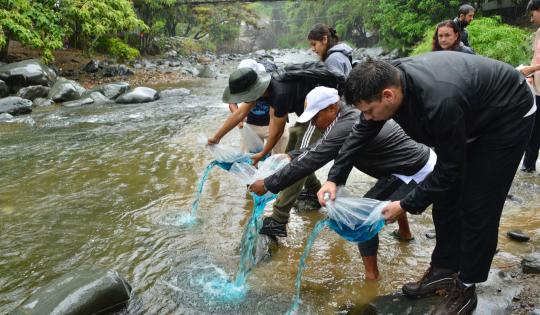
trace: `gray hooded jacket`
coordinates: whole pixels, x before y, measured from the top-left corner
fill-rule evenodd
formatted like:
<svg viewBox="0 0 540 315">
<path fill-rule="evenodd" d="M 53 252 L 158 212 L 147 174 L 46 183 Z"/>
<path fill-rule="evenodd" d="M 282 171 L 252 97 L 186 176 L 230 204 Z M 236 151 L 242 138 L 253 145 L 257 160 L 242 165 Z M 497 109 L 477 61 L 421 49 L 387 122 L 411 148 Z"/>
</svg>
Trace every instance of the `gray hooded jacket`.
<svg viewBox="0 0 540 315">
<path fill-rule="evenodd" d="M 330 68 L 332 68 L 342 73 L 346 78 L 352 69 L 351 59 L 352 61 L 352 53 L 353 49 L 345 43 L 340 43 L 330 48 L 327 52 L 327 57 L 324 63 Z"/>
</svg>

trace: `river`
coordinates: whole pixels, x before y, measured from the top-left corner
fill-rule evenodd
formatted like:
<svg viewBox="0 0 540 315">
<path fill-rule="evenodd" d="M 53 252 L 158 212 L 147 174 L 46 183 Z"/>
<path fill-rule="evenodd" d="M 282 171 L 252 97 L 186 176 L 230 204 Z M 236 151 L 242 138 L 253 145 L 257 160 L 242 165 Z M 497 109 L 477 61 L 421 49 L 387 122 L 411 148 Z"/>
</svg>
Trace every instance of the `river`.
<svg viewBox="0 0 540 315">
<path fill-rule="evenodd" d="M 66 273 L 86 269 L 98 268 L 118 270 L 135 289 L 127 314 L 277 314 L 287 312 L 294 294 L 296 269 L 306 239 L 316 222 L 325 216 L 321 213 L 294 213 L 288 228 L 289 236 L 280 240 L 279 248 L 274 248 L 272 257 L 255 268 L 248 279 L 249 291 L 244 301 L 229 303 L 208 300 L 192 282 L 193 277 L 212 270 L 234 276 L 239 264 L 239 244 L 252 204 L 245 187 L 223 170 L 215 168 L 210 175 L 202 195 L 198 223 L 191 228 L 163 225 L 159 219 L 168 214 L 189 213 L 199 177 L 212 156 L 195 141 L 200 133 L 210 135 L 228 115 L 227 106 L 220 101 L 227 78 L 199 79 L 173 86 L 190 88 L 191 96 L 175 99 L 165 99 L 143 104 L 92 106 L 76 108 L 53 107 L 36 109 L 31 115 L 36 124 L 0 124 L 0 282 L 0 314 L 8 313 L 39 288 Z M 364 302 L 376 295 L 396 292 L 405 281 L 417 279 L 428 265 L 434 242 L 423 235 L 433 228 L 430 211 L 422 215 L 410 217 L 416 240 L 408 244 L 396 241 L 388 234 L 396 227 L 390 226 L 381 231 L 380 264 L 382 279 L 378 282 L 364 282 L 362 263 L 356 246 L 341 239 L 330 230 L 324 231 L 314 244 L 303 279 L 301 314 L 328 314 L 343 313 L 353 305 Z M 499 243 L 500 252 L 494 260 L 494 266 L 502 268 L 520 263 L 521 255 L 529 253 L 540 246 L 540 176 L 518 174 L 512 190 L 513 199 L 507 201 L 501 224 Z M 376 181 L 354 170 L 348 188 L 361 195 Z M 533 236 L 529 243 L 517 243 L 507 240 L 505 232 L 513 228 L 520 228 Z M 239 133 L 235 130 L 222 141 L 228 144 L 238 144 Z M 165 284 L 175 278 L 180 285 L 179 290 Z M 286 56 L 287 61 L 305 60 L 304 56 Z M 316 173 L 323 181 L 329 165 Z"/>
</svg>

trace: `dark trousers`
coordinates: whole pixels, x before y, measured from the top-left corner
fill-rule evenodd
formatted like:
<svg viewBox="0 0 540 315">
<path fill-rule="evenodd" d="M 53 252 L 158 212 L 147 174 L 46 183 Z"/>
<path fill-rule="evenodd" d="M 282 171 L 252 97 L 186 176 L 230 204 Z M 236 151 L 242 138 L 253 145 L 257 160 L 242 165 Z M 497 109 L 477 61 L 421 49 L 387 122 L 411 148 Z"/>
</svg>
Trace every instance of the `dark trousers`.
<svg viewBox="0 0 540 315">
<path fill-rule="evenodd" d="M 416 183 L 412 181 L 408 184 L 405 183 L 393 175 L 379 179 L 375 184 L 363 197 L 373 199 L 394 201 L 403 199 L 410 191 L 416 187 Z M 369 240 L 364 242 L 358 243 L 358 248 L 360 252 L 361 256 L 375 256 L 377 253 L 379 241 L 378 235 Z"/>
<path fill-rule="evenodd" d="M 536 118 L 531 136 L 528 143 L 525 149 L 525 152 L 523 160 L 523 168 L 530 170 L 536 170 L 536 161 L 538 157 L 540 148 L 540 110 L 537 110 L 535 114 Z M 540 97 L 535 95 L 537 107 L 540 104 Z"/>
<path fill-rule="evenodd" d="M 466 283 L 476 283 L 486 281 L 497 245 L 499 223 L 505 200 L 529 137 L 534 123 L 535 114 L 526 118 L 518 117 L 509 117 L 499 122 L 496 129 L 468 144 L 466 151 L 466 162 L 461 182 L 447 198 L 434 202 L 432 211 L 436 234 L 436 245 L 432 255 L 432 265 L 451 269 L 459 273 L 460 279 Z"/>
</svg>

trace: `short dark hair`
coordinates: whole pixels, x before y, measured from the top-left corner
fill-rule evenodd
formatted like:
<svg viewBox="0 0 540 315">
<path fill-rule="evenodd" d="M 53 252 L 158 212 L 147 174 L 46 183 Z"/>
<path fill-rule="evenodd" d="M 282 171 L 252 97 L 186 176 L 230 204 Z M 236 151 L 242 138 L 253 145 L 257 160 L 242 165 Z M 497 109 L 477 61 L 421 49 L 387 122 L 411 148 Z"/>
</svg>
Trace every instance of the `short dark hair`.
<svg viewBox="0 0 540 315">
<path fill-rule="evenodd" d="M 540 0 L 530 0 L 528 4 L 527 3 L 526 12 L 528 12 L 535 11 L 540 9 Z"/>
<path fill-rule="evenodd" d="M 475 8 L 469 4 L 464 4 L 460 6 L 458 10 L 458 18 L 461 14 L 465 15 L 469 14 L 472 10 L 473 13 L 475 10 Z"/>
<path fill-rule="evenodd" d="M 345 84 L 345 98 L 347 103 L 352 104 L 358 101 L 366 101 L 368 102 L 381 99 L 382 95 L 382 91 L 386 88 L 393 86 L 401 86 L 399 71 L 398 69 L 387 62 L 380 60 L 368 58 L 366 61 L 362 62 L 353 68 L 348 77 Z"/>
</svg>

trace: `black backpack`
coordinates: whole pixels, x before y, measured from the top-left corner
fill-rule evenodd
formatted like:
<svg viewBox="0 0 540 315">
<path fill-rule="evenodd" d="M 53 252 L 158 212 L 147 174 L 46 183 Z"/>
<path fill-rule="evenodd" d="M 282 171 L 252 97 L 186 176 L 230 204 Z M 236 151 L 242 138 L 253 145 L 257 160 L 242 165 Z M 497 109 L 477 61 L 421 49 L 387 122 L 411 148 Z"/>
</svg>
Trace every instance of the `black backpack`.
<svg viewBox="0 0 540 315">
<path fill-rule="evenodd" d="M 335 88 L 338 90 L 339 95 L 343 94 L 345 80 L 345 76 L 339 72 L 328 68 L 323 62 L 317 61 L 312 61 L 299 64 L 295 64 L 289 65 L 282 69 L 278 69 L 272 73 L 272 79 L 283 82 L 286 81 L 293 81 L 302 80 L 314 82 L 314 86 L 323 86 Z"/>
</svg>

